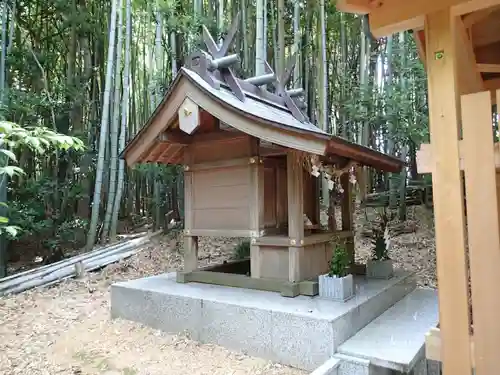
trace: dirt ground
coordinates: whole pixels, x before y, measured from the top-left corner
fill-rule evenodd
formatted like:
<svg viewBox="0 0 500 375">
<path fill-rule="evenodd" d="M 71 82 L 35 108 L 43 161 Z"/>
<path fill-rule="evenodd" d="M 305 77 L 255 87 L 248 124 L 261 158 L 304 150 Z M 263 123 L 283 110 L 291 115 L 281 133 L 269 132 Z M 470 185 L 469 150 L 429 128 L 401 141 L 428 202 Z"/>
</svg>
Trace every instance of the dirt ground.
<svg viewBox="0 0 500 375">
<path fill-rule="evenodd" d="M 181 255 L 178 250 L 180 243 L 174 238 L 163 237 L 156 240 L 138 255 L 119 264 L 114 264 L 99 272 L 90 274 L 81 280 L 70 280 L 51 288 L 33 290 L 14 296 L 0 298 L 0 374 L 36 375 L 40 374 L 159 375 L 203 374 L 226 375 L 260 374 L 277 375 L 301 375 L 305 372 L 228 350 L 212 345 L 202 345 L 183 336 L 166 334 L 134 323 L 121 320 L 109 320 L 109 287 L 115 281 L 132 279 L 176 269 L 181 266 Z M 416 271 L 418 284 L 428 286 L 435 286 L 435 255 L 431 214 L 423 208 L 410 208 L 407 225 L 415 231 L 393 239 L 391 255 L 397 266 Z M 199 246 L 201 264 L 217 263 L 229 257 L 236 243 L 235 239 L 202 239 Z M 364 260 L 370 256 L 370 242 L 360 234 L 365 213 L 358 211 L 356 219 L 356 246 L 358 260 Z"/>
<path fill-rule="evenodd" d="M 141 252 L 138 256 L 108 267 L 101 272 L 89 274 L 82 280 L 71 280 L 47 289 L 31 290 L 21 294 L 0 299 L 0 375 L 18 374 L 29 375 L 81 374 L 118 375 L 200 375 L 204 374 L 225 375 L 263 374 L 278 375 L 303 375 L 302 371 L 230 351 L 214 345 L 202 345 L 183 336 L 166 334 L 134 323 L 121 320 L 109 320 L 109 286 L 116 281 L 136 278 L 178 268 L 181 263 L 180 255 L 175 249 L 178 245 L 176 240 L 161 238 Z M 231 253 L 236 241 L 229 239 L 217 239 L 210 242 L 202 241 L 200 245 L 200 256 L 202 263 L 206 264 L 226 259 Z"/>
</svg>

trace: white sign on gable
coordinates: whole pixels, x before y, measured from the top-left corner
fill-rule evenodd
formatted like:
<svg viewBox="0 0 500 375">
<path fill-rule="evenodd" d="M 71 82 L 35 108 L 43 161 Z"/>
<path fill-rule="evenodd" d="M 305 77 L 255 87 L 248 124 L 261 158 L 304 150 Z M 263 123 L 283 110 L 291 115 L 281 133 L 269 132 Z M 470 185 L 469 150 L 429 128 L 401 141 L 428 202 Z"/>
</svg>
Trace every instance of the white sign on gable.
<svg viewBox="0 0 500 375">
<path fill-rule="evenodd" d="M 186 97 L 184 101 L 180 107 L 178 111 L 179 123 L 179 128 L 184 132 L 188 134 L 192 134 L 199 126 L 199 106 L 190 99 Z"/>
</svg>

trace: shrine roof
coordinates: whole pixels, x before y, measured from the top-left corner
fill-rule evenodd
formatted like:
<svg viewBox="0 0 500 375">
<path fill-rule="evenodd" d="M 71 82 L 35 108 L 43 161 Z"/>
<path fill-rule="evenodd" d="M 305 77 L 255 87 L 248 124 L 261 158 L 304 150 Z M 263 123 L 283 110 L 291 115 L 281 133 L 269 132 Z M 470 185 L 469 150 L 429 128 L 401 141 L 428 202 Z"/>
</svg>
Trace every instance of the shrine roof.
<svg viewBox="0 0 500 375">
<path fill-rule="evenodd" d="M 153 161 L 166 162 L 159 160 L 146 160 L 146 156 L 151 153 L 153 148 L 158 146 L 159 139 L 177 120 L 179 108 L 186 97 L 198 104 L 201 108 L 231 127 L 242 132 L 277 145 L 327 157 L 338 156 L 378 169 L 395 172 L 400 170 L 404 163 L 400 160 L 377 151 L 348 141 L 342 138 L 328 134 L 315 125 L 308 121 L 300 121 L 293 116 L 289 110 L 285 107 L 258 97 L 252 93 L 245 92 L 245 100 L 241 101 L 222 83 L 219 88 L 214 88 L 195 72 L 186 68 L 181 68 L 165 96 L 147 122 L 129 143 L 121 155 L 129 165 L 140 162 Z M 180 140 L 175 139 L 163 140 L 164 148 L 158 149 L 157 154 L 163 153 L 165 149 L 173 145 L 179 147 L 179 151 L 189 142 L 187 134 Z M 182 158 L 177 158 L 175 162 L 179 162 Z"/>
<path fill-rule="evenodd" d="M 206 27 L 202 27 L 206 50 L 196 51 L 186 59 L 186 67 L 181 68 L 164 97 L 148 121 L 123 151 L 122 156 L 129 165 L 139 162 L 181 163 L 184 147 L 190 144 L 200 131 L 215 119 L 242 135 L 254 137 L 283 150 L 292 149 L 323 157 L 326 163 L 345 163 L 350 161 L 395 173 L 405 164 L 398 159 L 328 134 L 309 121 L 305 113 L 304 90 L 299 88 L 288 89 L 296 62 L 296 55 L 291 57 L 284 71 L 276 74 L 268 63 L 264 62 L 264 73 L 244 79 L 237 77 L 232 68 L 240 61 L 237 55 L 229 52 L 240 22 L 237 14 L 224 40 L 217 45 Z M 222 130 L 220 126 L 212 126 L 211 131 L 217 129 L 218 135 L 234 136 Z"/>
</svg>

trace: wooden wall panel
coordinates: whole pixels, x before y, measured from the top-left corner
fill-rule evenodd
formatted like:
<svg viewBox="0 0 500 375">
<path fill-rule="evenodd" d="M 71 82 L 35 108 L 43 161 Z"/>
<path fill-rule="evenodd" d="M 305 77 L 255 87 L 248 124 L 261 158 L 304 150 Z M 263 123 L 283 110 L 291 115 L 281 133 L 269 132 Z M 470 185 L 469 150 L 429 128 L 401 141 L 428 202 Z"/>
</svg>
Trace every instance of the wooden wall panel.
<svg viewBox="0 0 500 375">
<path fill-rule="evenodd" d="M 260 277 L 273 279 L 288 280 L 289 260 L 288 252 L 288 248 L 284 247 L 260 246 Z"/>
<path fill-rule="evenodd" d="M 193 158 L 192 162 L 195 164 L 198 163 L 211 162 L 230 159 L 254 156 L 251 153 L 249 138 L 236 138 L 216 142 L 198 143 L 194 143 L 188 147 L 192 148 Z"/>
<path fill-rule="evenodd" d="M 462 119 L 464 154 L 464 165 L 466 192 L 470 274 L 472 293 L 472 304 L 476 360 L 475 374 L 480 375 L 486 375 L 498 373 L 498 349 L 500 345 L 500 322 L 498 318 L 498 312 L 500 308 L 500 293 L 485 293 L 490 287 L 500 285 L 500 243 L 494 149 L 493 144 L 491 102 L 490 93 L 486 91 L 479 93 L 462 96 Z"/>
<path fill-rule="evenodd" d="M 304 172 L 304 212 L 313 224 L 318 224 L 318 217 L 317 219 L 319 201 L 317 185 L 318 178 L 314 177 L 310 173 Z"/>
<path fill-rule="evenodd" d="M 300 264 L 300 273 L 302 278 L 305 279 L 315 277 L 328 271 L 328 262 L 331 258 L 333 250 L 332 244 L 328 243 L 320 243 L 304 247 L 304 250 L 301 255 Z"/>
<path fill-rule="evenodd" d="M 264 168 L 264 199 L 265 203 L 264 210 L 264 227 L 277 227 L 277 186 L 276 182 L 277 176 L 277 169 L 272 167 L 270 168 Z"/>
<path fill-rule="evenodd" d="M 436 245 L 440 324 L 442 344 L 443 375 L 471 375 L 471 360 L 469 334 L 468 292 L 465 250 L 465 235 L 464 198 L 462 188 L 462 179 L 459 166 L 460 162 L 458 142 L 460 134 L 459 130 L 460 122 L 458 116 L 460 104 L 458 98 L 457 76 L 462 73 L 457 70 L 457 37 L 454 24 L 455 20 L 448 9 L 425 16 L 425 23 L 429 101 L 429 122 L 432 151 L 435 162 L 432 173 Z"/>
<path fill-rule="evenodd" d="M 277 169 L 277 218 L 279 226 L 283 226 L 288 223 L 288 203 L 287 176 L 287 172 L 285 167 L 281 167 Z"/>
<path fill-rule="evenodd" d="M 228 230 L 241 230 L 250 229 L 249 203 L 250 193 L 250 179 L 249 166 L 229 168 L 193 171 L 193 197 L 192 201 L 193 217 L 193 229 Z"/>
</svg>

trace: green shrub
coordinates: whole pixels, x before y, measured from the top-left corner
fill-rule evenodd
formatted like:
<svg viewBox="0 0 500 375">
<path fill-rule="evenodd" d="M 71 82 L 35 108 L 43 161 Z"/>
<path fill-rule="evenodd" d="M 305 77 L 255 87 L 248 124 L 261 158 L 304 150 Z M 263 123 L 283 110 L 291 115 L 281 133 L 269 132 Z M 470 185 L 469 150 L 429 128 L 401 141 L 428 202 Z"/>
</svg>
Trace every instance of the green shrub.
<svg viewBox="0 0 500 375">
<path fill-rule="evenodd" d="M 250 241 L 248 240 L 243 240 L 234 248 L 233 253 L 233 258 L 237 260 L 245 259 L 250 257 Z"/>
<path fill-rule="evenodd" d="M 348 273 L 348 267 L 350 262 L 349 255 L 346 250 L 344 244 L 339 244 L 337 243 L 331 260 L 329 262 L 329 269 L 328 276 L 333 277 L 335 276 L 340 277 L 345 277 Z"/>
</svg>

